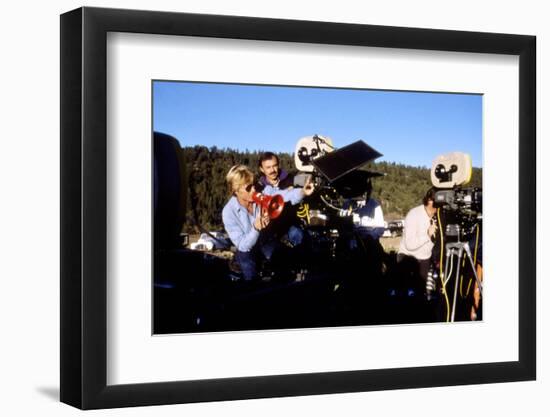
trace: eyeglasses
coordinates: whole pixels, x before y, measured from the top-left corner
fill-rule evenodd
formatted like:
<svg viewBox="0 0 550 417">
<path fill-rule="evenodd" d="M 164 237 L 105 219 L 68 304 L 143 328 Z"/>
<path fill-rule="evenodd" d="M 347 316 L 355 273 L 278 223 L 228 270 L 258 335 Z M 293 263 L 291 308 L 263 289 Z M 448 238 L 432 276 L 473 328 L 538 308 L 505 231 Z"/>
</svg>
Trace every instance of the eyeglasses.
<svg viewBox="0 0 550 417">
<path fill-rule="evenodd" d="M 246 192 L 250 192 L 253 186 L 252 182 L 251 184 L 246 185 L 244 188 Z"/>
</svg>

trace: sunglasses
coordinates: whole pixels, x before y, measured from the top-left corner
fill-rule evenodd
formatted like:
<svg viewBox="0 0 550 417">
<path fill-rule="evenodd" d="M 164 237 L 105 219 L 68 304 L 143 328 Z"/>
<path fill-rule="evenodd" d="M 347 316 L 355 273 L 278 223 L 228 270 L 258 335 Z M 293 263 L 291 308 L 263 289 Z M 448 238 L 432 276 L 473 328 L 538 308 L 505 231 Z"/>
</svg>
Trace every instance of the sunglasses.
<svg viewBox="0 0 550 417">
<path fill-rule="evenodd" d="M 253 186 L 253 184 L 248 184 L 248 185 L 244 187 L 244 188 L 246 192 L 250 192 Z"/>
</svg>

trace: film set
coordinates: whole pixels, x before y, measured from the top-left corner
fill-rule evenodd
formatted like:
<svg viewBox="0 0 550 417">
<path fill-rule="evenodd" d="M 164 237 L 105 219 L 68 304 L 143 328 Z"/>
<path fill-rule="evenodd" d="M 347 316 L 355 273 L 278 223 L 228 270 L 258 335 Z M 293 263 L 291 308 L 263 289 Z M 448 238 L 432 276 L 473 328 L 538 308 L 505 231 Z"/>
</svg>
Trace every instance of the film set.
<svg viewBox="0 0 550 417">
<path fill-rule="evenodd" d="M 299 139 L 292 154 L 292 166 L 283 165 L 281 155 L 269 152 L 256 153 L 254 159 L 226 159 L 207 173 L 197 168 L 199 157 L 190 158 L 190 148 L 182 147 L 178 138 L 157 131 L 153 135 L 154 161 L 154 231 L 153 312 L 154 334 L 424 323 L 482 320 L 483 289 L 482 258 L 482 188 L 471 185 L 472 161 L 468 153 L 452 152 L 435 156 L 426 181 L 427 185 L 406 217 L 384 221 L 381 205 L 372 191 L 389 173 L 376 171 L 376 160 L 384 155 L 361 139 L 340 147 L 327 136 L 315 134 Z M 204 224 L 201 214 L 206 204 L 214 209 L 216 224 Z M 210 188 L 214 184 L 227 190 L 224 200 L 214 199 Z"/>
</svg>

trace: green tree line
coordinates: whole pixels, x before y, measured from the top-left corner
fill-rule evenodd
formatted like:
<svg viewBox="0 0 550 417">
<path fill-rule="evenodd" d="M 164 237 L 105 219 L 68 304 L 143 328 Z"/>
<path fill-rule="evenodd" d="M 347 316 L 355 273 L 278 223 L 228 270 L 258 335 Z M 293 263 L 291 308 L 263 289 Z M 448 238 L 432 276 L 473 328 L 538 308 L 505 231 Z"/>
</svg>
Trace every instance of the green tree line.
<svg viewBox="0 0 550 417">
<path fill-rule="evenodd" d="M 185 232 L 194 233 L 199 232 L 198 224 L 209 230 L 219 230 L 223 229 L 221 214 L 222 209 L 230 196 L 225 180 L 226 175 L 231 166 L 238 164 L 246 165 L 259 175 L 257 168 L 259 157 L 264 151 L 241 151 L 230 149 L 222 149 L 215 147 L 196 146 L 182 148 L 188 177 L 189 191 L 187 197 L 187 205 L 186 220 L 183 228 Z M 431 185 L 429 168 L 409 166 L 392 162 L 373 162 L 366 165 L 367 169 L 385 174 L 384 176 L 373 179 L 373 197 L 381 203 L 386 221 L 403 218 L 410 209 L 420 204 L 426 191 Z M 291 174 L 296 174 L 293 155 L 288 153 L 278 153 L 281 167 Z M 482 187 L 482 169 L 474 168 L 469 186 Z"/>
</svg>

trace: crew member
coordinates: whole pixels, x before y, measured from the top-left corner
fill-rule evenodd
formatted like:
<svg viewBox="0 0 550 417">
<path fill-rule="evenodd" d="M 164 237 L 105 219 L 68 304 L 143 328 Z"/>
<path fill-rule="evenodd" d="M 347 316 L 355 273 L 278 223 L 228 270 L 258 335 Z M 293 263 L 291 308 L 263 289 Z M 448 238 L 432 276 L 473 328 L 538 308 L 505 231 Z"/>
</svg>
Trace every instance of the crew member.
<svg viewBox="0 0 550 417">
<path fill-rule="evenodd" d="M 281 168 L 278 156 L 272 152 L 265 152 L 260 155 L 258 163 L 258 168 L 261 174 L 256 184 L 256 191 L 263 192 L 271 195 L 279 194 L 281 190 L 292 190 L 294 178 L 288 172 Z M 267 234 L 276 240 L 282 240 L 286 242 L 288 246 L 295 247 L 301 244 L 303 240 L 303 232 L 297 225 L 296 206 L 293 205 L 285 207 L 278 219 L 268 227 Z"/>
<path fill-rule="evenodd" d="M 260 256 L 270 260 L 275 248 L 275 242 L 271 239 L 262 239 L 262 233 L 270 223 L 270 219 L 253 200 L 252 195 L 256 191 L 253 183 L 254 177 L 253 173 L 244 165 L 236 165 L 231 168 L 226 176 L 226 180 L 231 196 L 222 211 L 222 218 L 225 229 L 237 249 L 235 257 L 241 268 L 245 280 L 250 281 L 257 277 L 257 262 Z M 279 190 L 264 188 L 263 193 L 269 195 L 280 194 L 287 203 L 298 204 L 304 197 L 312 194 L 314 190 L 313 184 L 309 182 L 302 188 Z"/>
<path fill-rule="evenodd" d="M 265 187 L 270 187 L 281 190 L 287 189 L 293 187 L 293 176 L 289 175 L 285 170 L 280 167 L 280 161 L 276 154 L 269 152 L 265 152 L 259 156 L 258 168 L 262 175 L 259 179 L 256 186 L 257 191 L 262 192 Z"/>
<path fill-rule="evenodd" d="M 343 205 L 348 214 L 352 216 L 354 232 L 354 238 L 349 241 L 350 250 L 358 250 L 358 261 L 361 269 L 365 272 L 369 282 L 370 287 L 370 292 L 373 293 L 379 289 L 374 287 L 383 283 L 382 277 L 387 258 L 386 254 L 379 240 L 384 233 L 385 227 L 382 208 L 379 202 L 371 197 L 372 193 L 372 182 L 370 177 L 367 182 L 364 198 L 358 201 L 350 199 Z M 358 289 L 358 293 L 364 293 L 364 289 Z"/>
<path fill-rule="evenodd" d="M 383 212 L 381 205 L 377 200 L 371 197 L 373 188 L 371 179 L 369 179 L 367 183 L 367 187 L 364 199 L 358 202 L 348 201 L 344 208 L 350 210 L 353 217 L 353 222 L 356 230 L 360 236 L 364 238 L 369 237 L 377 241 L 384 233 L 385 227 Z"/>
<path fill-rule="evenodd" d="M 423 199 L 423 204 L 411 209 L 408 213 L 405 219 L 403 233 L 397 258 L 398 263 L 408 265 L 408 271 L 414 274 L 420 280 L 415 283 L 410 283 L 414 286 L 417 285 L 416 289 L 425 288 L 434 245 L 432 239 L 436 233 L 437 227 L 434 216 L 438 210 L 434 205 L 435 190 L 431 187 L 425 195 Z"/>
</svg>

